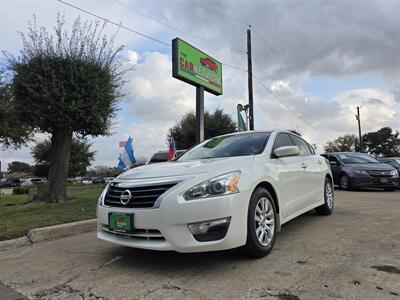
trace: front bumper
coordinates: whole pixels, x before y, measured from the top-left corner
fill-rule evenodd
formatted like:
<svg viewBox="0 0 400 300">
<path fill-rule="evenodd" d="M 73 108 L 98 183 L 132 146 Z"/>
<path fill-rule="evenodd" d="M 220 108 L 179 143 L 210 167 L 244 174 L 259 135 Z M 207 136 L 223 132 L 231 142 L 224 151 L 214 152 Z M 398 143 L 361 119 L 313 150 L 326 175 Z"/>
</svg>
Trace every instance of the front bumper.
<svg viewBox="0 0 400 300">
<path fill-rule="evenodd" d="M 234 194 L 197 200 L 186 201 L 182 196 L 170 195 L 162 201 L 159 208 L 154 208 L 142 209 L 98 206 L 97 213 L 98 222 L 97 235 L 99 239 L 125 246 L 145 249 L 158 250 L 173 250 L 179 252 L 194 252 L 213 251 L 229 249 L 244 245 L 246 241 L 247 231 L 247 208 L 249 196 L 247 198 L 245 193 Z M 188 227 L 189 223 L 220 219 L 220 218 L 231 217 L 229 228 L 225 237 L 216 241 L 202 242 L 196 241 Z M 134 224 L 135 232 L 129 235 L 127 234 L 113 233 L 108 231 L 108 213 L 113 212 L 134 213 Z"/>
<path fill-rule="evenodd" d="M 380 178 L 379 177 L 365 176 L 354 176 L 350 177 L 350 183 L 353 188 L 398 188 L 400 183 L 400 181 L 398 177 L 397 178 L 393 177 L 386 177 L 387 182 L 382 182 Z"/>
</svg>

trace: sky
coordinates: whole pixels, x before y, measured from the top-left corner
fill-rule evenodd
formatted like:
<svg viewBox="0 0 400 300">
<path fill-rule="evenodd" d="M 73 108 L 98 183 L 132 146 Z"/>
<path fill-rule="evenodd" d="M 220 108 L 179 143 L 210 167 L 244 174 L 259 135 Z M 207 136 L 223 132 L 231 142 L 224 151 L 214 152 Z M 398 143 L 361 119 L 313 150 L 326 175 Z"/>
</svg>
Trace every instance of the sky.
<svg viewBox="0 0 400 300">
<path fill-rule="evenodd" d="M 326 142 L 344 134 L 357 134 L 356 107 L 360 105 L 362 132 L 374 131 L 386 126 L 400 130 L 400 1 L 350 1 L 201 1 L 197 0 L 163 1 L 151 0 L 147 1 L 127 0 L 92 1 L 62 0 L 68 3 L 128 28 L 132 31 L 108 23 L 104 32 L 110 35 L 117 33 L 115 44 L 126 46 L 121 54 L 124 67 L 132 69 L 125 74 L 124 96 L 113 124 L 113 136 L 89 138 L 96 153 L 93 165 L 116 166 L 119 152 L 118 141 L 132 137 L 136 157 L 149 158 L 154 152 L 167 148 L 166 136 L 169 128 L 176 124 L 184 114 L 195 110 L 195 88 L 172 77 L 171 47 L 167 46 L 173 38 L 179 37 L 208 53 L 223 63 L 223 76 L 224 96 L 205 94 L 205 109 L 210 111 L 221 108 L 236 120 L 236 104 L 248 102 L 247 77 L 246 31 L 251 24 L 254 80 L 255 130 L 295 129 L 321 152 Z M 96 21 L 95 17 L 58 1 L 20 1 L 0 0 L 0 49 L 17 56 L 22 44 L 18 32 L 26 32 L 30 20 L 36 15 L 38 25 L 46 27 L 51 33 L 58 12 L 65 15 L 68 28 L 79 15 L 83 20 Z M 3 172 L 9 162 L 16 160 L 32 164 L 31 144 L 18 150 L 0 151 Z M 131 31 L 139 32 L 162 42 L 157 42 Z M 47 136 L 39 133 L 35 138 L 39 142 Z M 0 53 L 0 64 L 5 62 Z"/>
</svg>

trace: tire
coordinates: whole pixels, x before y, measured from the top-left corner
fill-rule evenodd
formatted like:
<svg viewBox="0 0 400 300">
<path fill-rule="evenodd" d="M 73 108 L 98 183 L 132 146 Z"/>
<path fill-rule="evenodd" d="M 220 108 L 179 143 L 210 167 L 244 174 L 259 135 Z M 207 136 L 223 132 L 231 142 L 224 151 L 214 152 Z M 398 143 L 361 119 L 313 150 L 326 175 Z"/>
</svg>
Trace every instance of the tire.
<svg viewBox="0 0 400 300">
<path fill-rule="evenodd" d="M 334 206 L 334 189 L 331 180 L 327 177 L 325 178 L 324 189 L 324 204 L 316 208 L 315 209 L 315 210 L 318 215 L 329 215 L 332 213 Z"/>
<path fill-rule="evenodd" d="M 386 188 L 383 190 L 392 192 L 396 190 L 396 188 Z"/>
<path fill-rule="evenodd" d="M 347 190 L 351 190 L 350 180 L 347 174 L 342 174 L 339 179 L 339 185 L 340 189 Z"/>
<path fill-rule="evenodd" d="M 253 193 L 251 197 L 248 210 L 247 227 L 247 240 L 243 249 L 246 254 L 254 258 L 261 258 L 268 254 L 272 249 L 276 238 L 277 222 L 278 220 L 275 206 L 272 195 L 264 188 L 257 188 Z M 263 202 L 265 206 L 263 210 Z"/>
</svg>

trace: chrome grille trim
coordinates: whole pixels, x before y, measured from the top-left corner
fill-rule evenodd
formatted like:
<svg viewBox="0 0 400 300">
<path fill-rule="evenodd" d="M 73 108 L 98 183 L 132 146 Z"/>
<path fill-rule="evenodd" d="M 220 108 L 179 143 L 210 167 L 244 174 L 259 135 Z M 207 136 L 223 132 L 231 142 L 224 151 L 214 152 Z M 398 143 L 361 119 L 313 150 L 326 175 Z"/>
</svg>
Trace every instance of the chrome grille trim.
<svg viewBox="0 0 400 300">
<path fill-rule="evenodd" d="M 114 183 L 110 184 L 106 193 L 105 194 L 103 202 L 105 206 L 115 207 L 136 208 L 153 208 L 158 198 L 167 191 L 171 188 L 175 186 L 178 182 L 174 181 L 175 182 L 169 182 L 153 183 L 153 185 L 129 185 L 125 184 L 119 185 L 118 183 Z M 129 190 L 132 195 L 132 199 L 125 205 L 121 203 L 120 199 L 121 193 L 126 190 Z"/>
</svg>

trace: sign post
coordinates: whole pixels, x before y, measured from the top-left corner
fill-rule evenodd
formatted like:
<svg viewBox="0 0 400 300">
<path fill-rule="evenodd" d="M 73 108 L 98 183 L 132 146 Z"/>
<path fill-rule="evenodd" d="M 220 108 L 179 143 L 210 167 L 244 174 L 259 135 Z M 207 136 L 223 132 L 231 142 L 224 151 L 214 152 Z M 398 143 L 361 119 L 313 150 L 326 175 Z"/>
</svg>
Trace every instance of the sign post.
<svg viewBox="0 0 400 300">
<path fill-rule="evenodd" d="M 222 95 L 223 91 L 222 86 L 222 64 L 207 54 L 178 38 L 175 38 L 172 42 L 172 59 L 173 65 L 172 72 L 173 77 L 183 81 L 196 87 L 196 145 L 204 140 L 204 90 L 215 95 Z"/>
<path fill-rule="evenodd" d="M 200 86 L 199 86 L 197 87 L 196 88 L 196 126 L 195 143 L 197 144 L 203 141 L 204 141 L 204 87 Z"/>
</svg>

